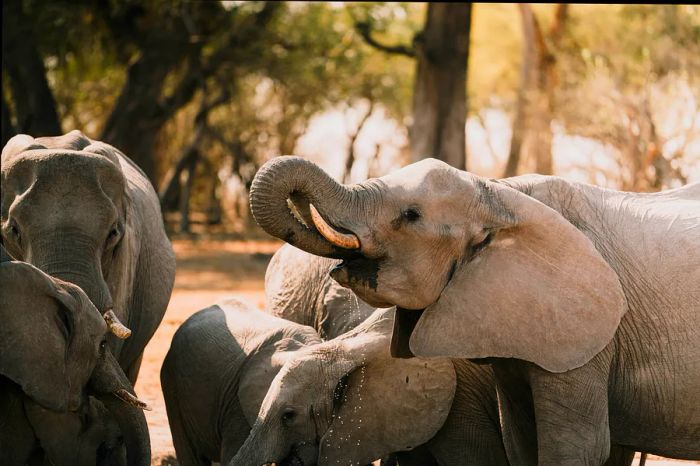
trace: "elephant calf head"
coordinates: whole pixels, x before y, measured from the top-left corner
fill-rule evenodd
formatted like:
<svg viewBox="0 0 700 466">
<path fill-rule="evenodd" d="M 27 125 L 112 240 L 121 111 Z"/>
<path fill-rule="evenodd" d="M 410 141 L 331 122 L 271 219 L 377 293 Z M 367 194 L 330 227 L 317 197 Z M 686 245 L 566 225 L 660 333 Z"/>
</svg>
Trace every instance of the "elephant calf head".
<svg viewBox="0 0 700 466">
<path fill-rule="evenodd" d="M 78 286 L 53 278 L 30 264 L 13 261 L 0 244 L 1 259 L 0 266 L 0 322 L 0 373 L 18 385 L 29 398 L 44 408 L 59 412 L 76 411 L 85 401 L 88 394 L 101 400 L 119 424 L 127 444 L 128 453 L 132 459 L 150 456 L 145 421 L 141 410 L 147 406 L 135 397 L 132 387 L 107 347 L 106 340 L 111 328 L 86 295 Z"/>
<path fill-rule="evenodd" d="M 389 349 L 394 310 L 379 310 L 355 329 L 335 339 L 301 350 L 284 365 L 270 386 L 250 435 L 232 462 L 231 466 L 272 463 L 313 465 L 352 464 L 365 464 L 392 452 L 412 449 L 433 437 L 447 418 L 455 391 L 456 381 L 453 365 L 447 360 L 392 360 Z"/>
</svg>

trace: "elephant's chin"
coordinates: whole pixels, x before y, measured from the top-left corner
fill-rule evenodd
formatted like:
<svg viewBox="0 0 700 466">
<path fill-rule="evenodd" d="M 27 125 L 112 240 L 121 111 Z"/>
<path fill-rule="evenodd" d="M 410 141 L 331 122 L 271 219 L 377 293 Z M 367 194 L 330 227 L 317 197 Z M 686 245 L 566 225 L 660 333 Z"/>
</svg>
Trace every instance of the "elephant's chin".
<svg viewBox="0 0 700 466">
<path fill-rule="evenodd" d="M 377 291 L 378 284 L 379 260 L 361 258 L 345 259 L 330 270 L 330 276 L 342 286 L 350 289 L 361 299 L 372 306 L 385 308 L 395 305 L 381 297 Z"/>
</svg>

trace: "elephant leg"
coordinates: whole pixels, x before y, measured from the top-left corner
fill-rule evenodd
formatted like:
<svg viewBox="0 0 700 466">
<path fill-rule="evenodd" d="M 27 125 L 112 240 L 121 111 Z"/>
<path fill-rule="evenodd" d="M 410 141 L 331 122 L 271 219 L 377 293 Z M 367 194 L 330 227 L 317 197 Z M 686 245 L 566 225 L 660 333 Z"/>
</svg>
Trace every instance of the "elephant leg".
<svg viewBox="0 0 700 466">
<path fill-rule="evenodd" d="M 633 462 L 635 454 L 635 451 L 621 446 L 612 446 L 608 460 L 604 464 L 604 466 L 631 466 Z"/>
<path fill-rule="evenodd" d="M 503 442 L 509 462 L 514 465 L 533 466 L 538 465 L 536 424 L 531 391 L 528 383 L 526 371 L 518 361 L 510 360 L 500 360 L 491 364 L 497 381 L 497 391 L 500 420 Z"/>
<path fill-rule="evenodd" d="M 125 374 L 133 386 L 135 386 L 138 375 L 143 358 L 143 351 L 125 371 Z"/>
<path fill-rule="evenodd" d="M 582 367 L 559 374 L 551 373 L 531 363 L 529 372 L 537 430 L 539 464 L 563 466 L 570 465 L 587 465 L 596 466 L 603 465 L 610 454 L 610 435 L 608 413 L 608 378 L 610 355 L 603 352 Z"/>
</svg>

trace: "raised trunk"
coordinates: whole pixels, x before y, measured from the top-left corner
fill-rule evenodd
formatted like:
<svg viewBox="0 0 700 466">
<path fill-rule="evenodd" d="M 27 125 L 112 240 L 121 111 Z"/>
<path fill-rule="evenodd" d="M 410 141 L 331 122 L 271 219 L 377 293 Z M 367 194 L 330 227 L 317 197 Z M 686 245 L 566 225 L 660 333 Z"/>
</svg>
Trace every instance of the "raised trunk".
<svg viewBox="0 0 700 466">
<path fill-rule="evenodd" d="M 472 4 L 468 3 L 429 3 L 426 24 L 417 48 L 417 69 L 413 100 L 413 124 L 410 131 L 412 161 L 416 161 L 428 157 L 436 157 L 463 171 L 466 167 L 465 129 L 467 108 L 466 84 Z"/>
<path fill-rule="evenodd" d="M 313 163 L 297 157 L 278 157 L 266 163 L 257 173 L 250 189 L 250 204 L 253 215 L 260 226 L 268 233 L 310 253 L 327 257 L 340 258 L 348 257 L 352 252 L 335 246 L 322 237 L 313 225 L 309 207 L 309 203 L 313 204 L 328 221 L 335 222 L 339 213 L 351 210 L 358 204 L 358 192 L 338 183 Z M 292 213 L 292 205 L 307 226 L 302 224 Z M 341 223 L 334 227 L 344 227 Z"/>
</svg>

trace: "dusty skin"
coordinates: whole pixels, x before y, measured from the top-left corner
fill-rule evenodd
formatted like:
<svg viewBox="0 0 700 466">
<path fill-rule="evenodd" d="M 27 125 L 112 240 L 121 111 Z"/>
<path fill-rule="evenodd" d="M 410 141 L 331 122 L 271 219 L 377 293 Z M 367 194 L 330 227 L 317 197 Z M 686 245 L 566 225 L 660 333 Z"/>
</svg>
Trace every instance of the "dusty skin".
<svg viewBox="0 0 700 466">
<path fill-rule="evenodd" d="M 226 296 L 235 294 L 262 308 L 264 301 L 263 287 L 265 270 L 272 255 L 283 243 L 277 241 L 193 240 L 177 239 L 173 243 L 177 258 L 177 270 L 174 290 L 165 316 L 159 328 L 146 348 L 136 388 L 137 394 L 154 408 L 146 414 L 152 443 L 153 465 L 168 465 L 177 464 L 174 460 L 174 452 L 159 380 L 159 374 L 163 359 L 168 350 L 172 337 L 178 326 L 192 314 Z M 646 464 L 652 466 L 662 466 L 700 464 L 696 462 L 663 459 L 651 456 Z"/>
</svg>

